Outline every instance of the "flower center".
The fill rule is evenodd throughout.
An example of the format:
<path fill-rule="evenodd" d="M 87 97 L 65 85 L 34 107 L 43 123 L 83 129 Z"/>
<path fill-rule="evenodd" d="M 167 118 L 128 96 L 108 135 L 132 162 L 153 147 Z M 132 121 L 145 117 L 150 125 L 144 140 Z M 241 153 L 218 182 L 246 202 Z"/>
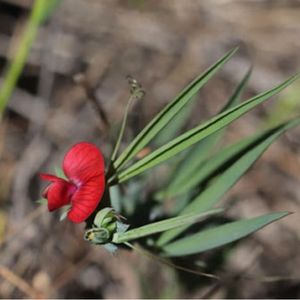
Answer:
<path fill-rule="evenodd" d="M 69 182 L 68 193 L 68 198 L 71 199 L 75 192 L 78 190 L 79 186 L 74 183 L 71 181 Z"/>

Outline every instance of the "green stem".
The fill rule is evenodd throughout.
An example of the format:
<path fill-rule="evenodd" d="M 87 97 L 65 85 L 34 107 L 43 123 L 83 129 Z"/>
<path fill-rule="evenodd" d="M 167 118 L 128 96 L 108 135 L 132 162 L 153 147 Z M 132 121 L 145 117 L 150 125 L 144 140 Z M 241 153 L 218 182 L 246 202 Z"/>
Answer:
<path fill-rule="evenodd" d="M 41 22 L 45 6 L 48 0 L 35 0 L 33 8 L 30 17 L 24 32 L 19 42 L 19 46 L 14 58 L 7 69 L 3 84 L 0 91 L 0 117 L 1 119 L 4 110 L 7 105 L 16 84 L 24 67 L 34 40 L 37 34 L 40 23 Z"/>
<path fill-rule="evenodd" d="M 134 99 L 135 99 L 135 95 L 131 95 L 129 99 L 128 100 L 125 111 L 121 126 L 119 133 L 118 138 L 111 156 L 110 162 L 106 176 L 108 181 L 111 179 L 111 176 L 114 176 L 116 172 L 116 171 L 113 164 L 116 158 L 124 133 L 128 117 L 129 110 Z"/>
<path fill-rule="evenodd" d="M 122 122 L 121 128 L 119 133 L 118 138 L 116 143 L 111 157 L 111 161 L 113 162 L 116 158 L 124 133 L 128 117 L 129 110 L 133 100 L 134 100 L 135 97 L 132 95 L 131 95 L 127 103 L 124 115 Z"/>

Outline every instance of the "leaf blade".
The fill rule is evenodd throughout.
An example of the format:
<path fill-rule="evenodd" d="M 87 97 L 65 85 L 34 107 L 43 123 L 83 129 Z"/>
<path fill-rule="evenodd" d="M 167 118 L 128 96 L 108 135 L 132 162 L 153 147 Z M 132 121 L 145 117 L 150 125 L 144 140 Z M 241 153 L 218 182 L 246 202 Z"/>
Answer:
<path fill-rule="evenodd" d="M 125 163 L 133 157 L 148 144 L 161 129 L 165 127 L 174 116 L 186 105 L 206 82 L 228 61 L 233 55 L 237 50 L 237 48 L 234 48 L 198 77 L 189 85 L 171 102 L 159 113 L 150 122 L 136 137 L 128 146 L 124 151 L 117 159 L 114 163 L 114 166 L 116 170 L 123 166 Z"/>
<path fill-rule="evenodd" d="M 170 257 L 173 256 L 177 256 L 188 255 L 203 252 L 214 248 L 219 247 L 237 240 L 246 236 L 266 226 L 271 223 L 280 219 L 288 215 L 288 212 L 279 212 L 261 216 L 254 218 L 241 220 L 228 223 L 227 224 L 208 229 L 176 241 L 165 246 L 163 248 L 165 255 Z"/>
<path fill-rule="evenodd" d="M 118 182 L 123 182 L 159 164 L 168 159 L 215 132 L 226 126 L 247 112 L 268 99 L 272 96 L 278 93 L 297 79 L 300 77 L 300 73 L 291 77 L 279 85 L 246 101 L 239 105 L 216 116 L 209 121 L 190 130 L 148 155 L 125 170 L 120 172 L 118 176 Z"/>
<path fill-rule="evenodd" d="M 216 178 L 214 182 L 210 185 L 200 194 L 192 200 L 190 204 L 185 207 L 180 214 L 186 214 L 190 212 L 202 212 L 214 206 L 219 200 L 239 179 L 263 153 L 282 133 L 291 128 L 300 124 L 300 118 L 291 121 L 270 129 L 259 134 L 242 141 L 230 147 L 228 151 L 229 155 L 225 155 L 225 158 L 230 158 L 230 156 L 238 156 L 224 172 Z M 184 231 L 189 226 L 183 226 L 183 227 L 166 232 L 161 235 L 157 242 L 158 247 L 164 245 Z M 239 156 L 242 152 L 246 150 L 246 151 L 243 155 Z M 236 148 L 238 151 L 232 151 Z M 216 164 L 216 168 L 220 165 Z"/>
<path fill-rule="evenodd" d="M 205 138 L 199 142 L 191 149 L 182 163 L 181 163 L 176 171 L 176 175 L 171 181 L 166 189 L 157 194 L 158 198 L 169 197 L 177 195 L 182 189 L 182 185 L 189 185 L 190 179 L 195 177 L 195 174 L 203 164 L 208 157 L 211 152 L 212 148 L 220 139 L 223 136 L 224 130 L 221 130 Z M 242 93 L 251 75 L 252 69 L 250 68 L 246 73 L 237 87 L 236 87 L 228 101 L 220 111 L 219 114 L 235 106 L 239 101 Z"/>
<path fill-rule="evenodd" d="M 191 224 L 201 220 L 206 217 L 216 214 L 220 213 L 223 209 L 213 209 L 204 213 L 198 214 L 193 214 L 195 213 L 180 216 L 149 224 L 127 231 L 123 233 L 115 233 L 113 237 L 113 242 L 119 244 L 117 243 L 122 243 L 127 242 L 131 240 L 136 239 L 153 234 L 157 233 L 177 227 L 187 224 Z"/>

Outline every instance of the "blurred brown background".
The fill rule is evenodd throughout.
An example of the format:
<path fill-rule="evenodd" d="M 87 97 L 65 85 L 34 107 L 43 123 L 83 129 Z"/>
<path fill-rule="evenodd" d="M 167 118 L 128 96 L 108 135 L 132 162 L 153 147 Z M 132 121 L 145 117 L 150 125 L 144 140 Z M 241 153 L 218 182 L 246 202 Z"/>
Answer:
<path fill-rule="evenodd" d="M 299 213 L 300 190 L 299 127 L 277 141 L 224 200 L 235 203 L 230 212 L 233 217 L 247 217 L 278 210 L 288 210 L 295 214 L 242 241 L 214 272 L 222 278 L 220 283 L 174 270 L 134 253 L 124 251 L 112 256 L 99 247 L 91 246 L 82 240 L 83 227 L 64 222 L 58 222 L 58 215 L 47 213 L 45 207 L 40 207 L 35 203 L 43 186 L 38 177 L 40 171 L 53 172 L 53 167 L 60 164 L 66 150 L 75 142 L 83 140 L 96 142 L 105 153 L 109 154 L 110 130 L 120 123 L 128 95 L 126 75 L 130 74 L 141 82 L 147 93 L 146 98 L 135 107 L 131 116 L 131 128 L 127 133 L 127 141 L 165 104 L 191 80 L 230 49 L 239 45 L 239 51 L 220 73 L 209 82 L 202 91 L 190 122 L 189 127 L 217 112 L 229 96 L 235 86 L 252 63 L 254 69 L 245 98 L 267 89 L 300 70 L 300 1 L 294 0 L 235 0 L 64 0 L 39 33 L 25 69 L 10 102 L 0 129 L 0 243 L 0 298 L 39 297 L 82 298 L 199 298 L 203 297 L 222 298 L 300 298 Z M 274 100 L 260 107 L 232 125 L 227 133 L 226 143 L 236 140 L 283 119 L 299 113 L 300 85 L 299 81 Z M 31 7 L 32 0 L 0 0 L 0 69 L 3 77 L 6 64 L 14 51 Z M 78 78 L 84 79 L 85 86 L 78 82 Z M 104 112 L 108 122 L 99 116 Z"/>

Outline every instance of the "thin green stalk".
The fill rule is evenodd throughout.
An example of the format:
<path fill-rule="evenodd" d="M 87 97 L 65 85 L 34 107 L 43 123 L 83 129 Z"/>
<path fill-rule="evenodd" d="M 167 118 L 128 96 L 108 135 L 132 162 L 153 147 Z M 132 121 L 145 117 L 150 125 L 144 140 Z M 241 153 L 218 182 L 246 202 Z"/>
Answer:
<path fill-rule="evenodd" d="M 115 161 L 117 155 L 124 133 L 128 117 L 129 110 L 133 101 L 135 98 L 135 96 L 133 95 L 131 95 L 126 106 L 126 107 L 120 130 L 117 141 L 114 148 L 113 152 L 111 156 L 111 160 L 112 162 Z"/>
<path fill-rule="evenodd" d="M 41 22 L 43 20 L 45 8 L 49 5 L 48 0 L 35 0 L 33 8 L 29 20 L 22 36 L 19 42 L 19 47 L 17 47 L 18 50 L 15 55 L 13 59 L 7 69 L 3 84 L 0 90 L 0 118 L 2 118 L 3 112 L 8 103 L 17 82 L 23 69 L 29 54 L 31 47 L 36 36 Z"/>
<path fill-rule="evenodd" d="M 116 159 L 125 130 L 127 121 L 128 120 L 129 110 L 131 108 L 133 100 L 139 100 L 143 98 L 145 94 L 145 92 L 142 87 L 135 79 L 130 76 L 127 76 L 127 79 L 130 86 L 130 92 L 131 96 L 128 100 L 125 110 L 124 115 L 121 126 L 117 141 L 111 156 L 110 163 L 107 174 L 107 179 L 111 179 L 111 176 L 115 176 L 115 170 L 114 165 L 113 165 Z"/>

